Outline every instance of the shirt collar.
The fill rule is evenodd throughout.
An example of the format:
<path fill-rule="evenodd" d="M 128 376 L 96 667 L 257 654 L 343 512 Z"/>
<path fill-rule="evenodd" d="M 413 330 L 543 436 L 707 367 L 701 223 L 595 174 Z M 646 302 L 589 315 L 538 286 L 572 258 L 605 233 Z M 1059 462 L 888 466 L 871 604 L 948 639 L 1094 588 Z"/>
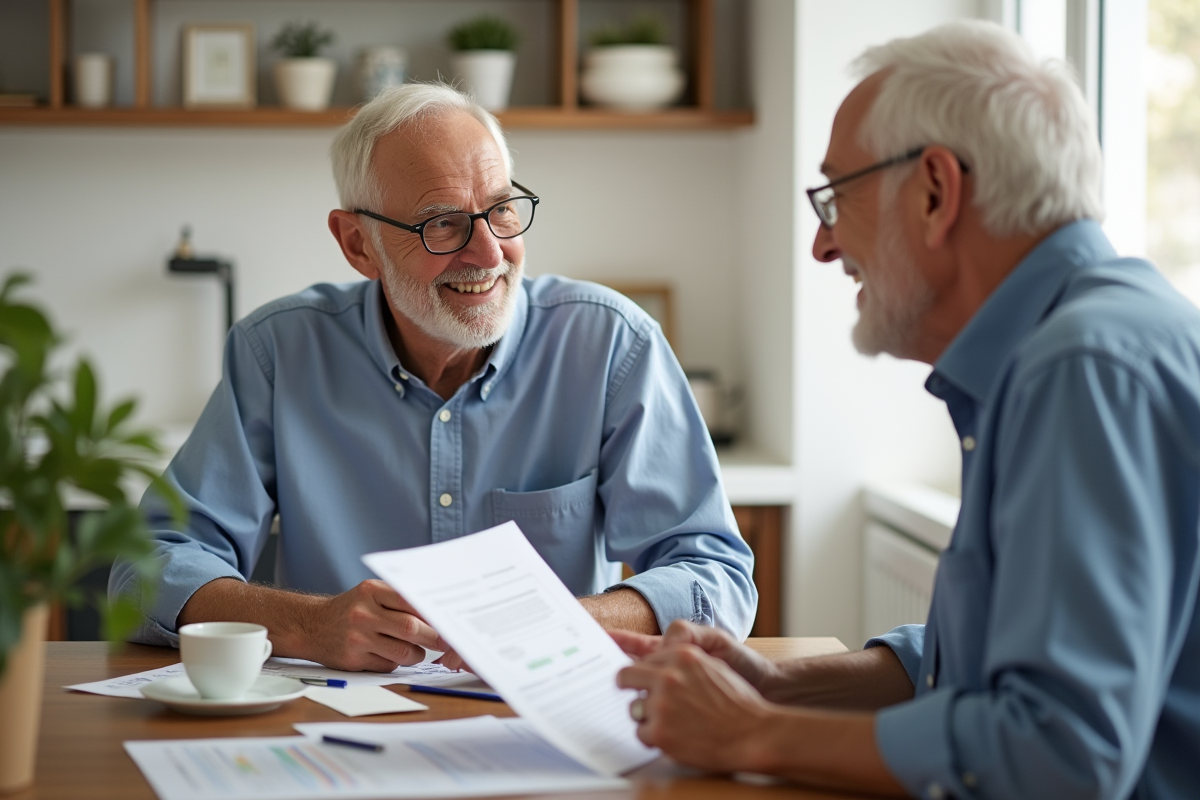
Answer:
<path fill-rule="evenodd" d="M 384 296 L 381 281 L 373 280 L 367 288 L 363 304 L 364 326 L 367 346 L 375 362 L 389 377 L 402 397 L 405 393 L 408 376 L 397 356 L 387 333 L 385 314 L 391 313 Z M 477 382 L 481 376 L 486 378 L 480 390 L 480 396 L 486 401 L 496 381 L 500 379 L 513 360 L 524 335 L 528 316 L 529 300 L 524 278 L 518 287 L 513 315 L 508 328 L 494 347 L 485 365 L 469 383 Z"/>
<path fill-rule="evenodd" d="M 1117 256 L 1099 224 L 1091 220 L 1082 220 L 1062 226 L 1036 246 L 1001 283 L 950 344 L 935 365 L 927 386 L 933 393 L 943 379 L 970 395 L 979 403 L 984 402 L 1012 353 L 1056 303 L 1069 277 L 1080 268 Z"/>

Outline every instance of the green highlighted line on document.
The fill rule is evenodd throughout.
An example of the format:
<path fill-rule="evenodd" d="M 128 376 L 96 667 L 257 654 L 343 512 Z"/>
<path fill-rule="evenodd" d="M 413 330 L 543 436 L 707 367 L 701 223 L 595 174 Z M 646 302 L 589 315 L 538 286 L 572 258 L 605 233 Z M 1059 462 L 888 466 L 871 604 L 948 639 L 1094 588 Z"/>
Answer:
<path fill-rule="evenodd" d="M 530 670 L 534 670 L 552 663 L 552 657 L 545 657 L 531 662 L 526 666 Z"/>
<path fill-rule="evenodd" d="M 563 651 L 563 656 L 570 656 L 575 654 L 579 652 L 579 648 L 577 646 L 573 646 Z"/>

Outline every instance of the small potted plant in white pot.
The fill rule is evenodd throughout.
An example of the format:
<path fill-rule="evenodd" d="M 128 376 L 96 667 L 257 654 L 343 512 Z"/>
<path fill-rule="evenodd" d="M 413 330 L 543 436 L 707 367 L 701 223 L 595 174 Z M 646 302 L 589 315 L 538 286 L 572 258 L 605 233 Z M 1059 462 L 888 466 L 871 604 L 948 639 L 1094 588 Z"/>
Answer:
<path fill-rule="evenodd" d="M 140 473 L 168 503 L 180 521 L 186 516 L 177 494 L 161 478 L 156 463 L 161 451 L 152 434 L 128 428 L 135 401 L 127 400 L 107 409 L 99 404 L 96 377 L 86 360 L 78 360 L 68 381 L 50 361 L 61 340 L 40 308 L 14 299 L 14 294 L 29 278 L 15 274 L 0 286 L 0 482 L 0 744 L 0 796 L 32 783 L 40 718 L 47 616 L 51 604 L 71 606 L 90 600 L 101 612 L 106 637 L 119 642 L 142 618 L 137 604 L 126 597 L 110 605 L 102 595 L 86 599 L 77 584 L 87 572 L 120 558 L 133 563 L 147 588 L 154 584 L 154 546 L 144 518 L 125 493 L 128 474 Z M 103 509 L 84 513 L 70 529 L 65 497 L 69 489 L 102 500 Z"/>
<path fill-rule="evenodd" d="M 333 33 L 314 22 L 293 22 L 285 25 L 272 40 L 271 47 L 285 56 L 274 64 L 275 86 L 281 102 L 287 108 L 309 111 L 320 111 L 329 108 L 337 70 L 337 62 L 330 58 L 321 57 L 319 52 L 333 42 Z"/>
<path fill-rule="evenodd" d="M 508 107 L 515 64 L 515 52 L 519 38 L 514 28 L 503 19 L 485 15 L 459 24 L 450 31 L 447 42 L 455 54 L 452 59 L 452 65 L 464 91 L 474 96 L 477 102 L 489 111 L 500 111 Z"/>
<path fill-rule="evenodd" d="M 663 24 L 659 18 L 649 15 L 640 15 L 624 26 L 611 26 L 595 31 L 590 37 L 591 49 L 585 58 L 580 88 L 583 98 L 593 104 L 631 111 L 648 111 L 668 105 L 679 98 L 685 83 L 684 75 L 677 65 L 676 51 L 667 44 Z"/>

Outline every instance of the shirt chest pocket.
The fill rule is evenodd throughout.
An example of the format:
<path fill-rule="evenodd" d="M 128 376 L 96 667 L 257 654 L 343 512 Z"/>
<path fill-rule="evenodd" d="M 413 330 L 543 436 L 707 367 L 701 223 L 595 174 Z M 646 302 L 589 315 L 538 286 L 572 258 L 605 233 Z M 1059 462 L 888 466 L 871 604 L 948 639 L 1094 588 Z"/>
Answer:
<path fill-rule="evenodd" d="M 595 469 L 586 476 L 563 486 L 532 492 L 512 492 L 497 488 L 490 492 L 492 524 L 498 525 L 511 520 L 515 522 L 542 557 L 553 566 L 557 562 L 579 560 L 578 556 L 586 554 L 589 559 L 593 551 L 593 536 L 595 521 L 597 474 Z M 575 560 L 569 557 L 577 554 Z"/>

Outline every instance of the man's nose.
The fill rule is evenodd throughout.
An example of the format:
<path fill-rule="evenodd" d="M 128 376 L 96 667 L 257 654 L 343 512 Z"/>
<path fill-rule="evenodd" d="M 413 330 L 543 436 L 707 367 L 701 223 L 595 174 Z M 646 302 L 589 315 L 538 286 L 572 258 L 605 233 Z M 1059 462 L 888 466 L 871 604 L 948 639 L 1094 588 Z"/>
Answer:
<path fill-rule="evenodd" d="M 486 269 L 491 269 L 500 265 L 504 259 L 499 240 L 492 232 L 485 219 L 481 217 L 473 221 L 474 228 L 469 242 L 462 252 L 463 256 L 471 265 Z"/>
<path fill-rule="evenodd" d="M 813 244 L 812 252 L 815 259 L 824 263 L 828 263 L 837 260 L 841 257 L 841 252 L 832 235 L 832 229 L 822 223 L 818 228 Z"/>

